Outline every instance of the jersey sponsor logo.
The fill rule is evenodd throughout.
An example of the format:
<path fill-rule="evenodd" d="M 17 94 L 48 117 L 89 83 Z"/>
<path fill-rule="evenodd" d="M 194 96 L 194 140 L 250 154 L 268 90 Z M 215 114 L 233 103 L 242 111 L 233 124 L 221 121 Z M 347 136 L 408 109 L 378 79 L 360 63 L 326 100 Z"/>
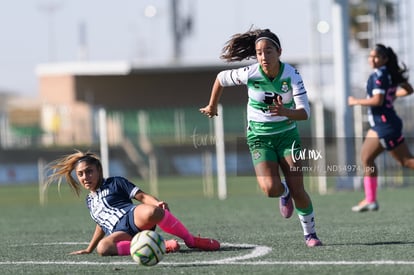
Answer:
<path fill-rule="evenodd" d="M 277 94 L 272 92 L 264 92 L 265 96 L 263 101 L 264 103 L 269 105 L 273 104 L 273 99 L 274 101 L 277 97 Z"/>

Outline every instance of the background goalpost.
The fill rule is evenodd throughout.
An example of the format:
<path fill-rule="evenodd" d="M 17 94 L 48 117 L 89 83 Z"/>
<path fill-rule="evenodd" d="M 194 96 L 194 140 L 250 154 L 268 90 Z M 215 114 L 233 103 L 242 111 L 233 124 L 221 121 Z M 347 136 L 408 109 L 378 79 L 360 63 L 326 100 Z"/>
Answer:
<path fill-rule="evenodd" d="M 226 174 L 225 151 L 224 133 L 223 116 L 223 109 L 221 104 L 219 104 L 217 109 L 219 116 L 214 117 L 214 130 L 215 134 L 216 152 L 217 173 L 218 195 L 219 199 L 223 200 L 227 198 L 227 189 Z"/>

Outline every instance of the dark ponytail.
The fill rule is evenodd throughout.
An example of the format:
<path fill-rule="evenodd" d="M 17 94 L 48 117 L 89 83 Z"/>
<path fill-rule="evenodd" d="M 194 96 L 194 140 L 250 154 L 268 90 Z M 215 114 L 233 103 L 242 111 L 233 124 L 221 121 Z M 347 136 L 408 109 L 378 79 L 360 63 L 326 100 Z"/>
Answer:
<path fill-rule="evenodd" d="M 220 58 L 225 60 L 229 62 L 236 61 L 241 61 L 245 59 L 256 58 L 256 53 L 255 46 L 257 38 L 269 38 L 278 50 L 281 48 L 279 38 L 273 33 L 268 29 L 256 29 L 254 30 L 250 30 L 246 32 L 241 34 L 237 34 L 233 35 L 223 48 Z"/>
<path fill-rule="evenodd" d="M 405 74 L 409 71 L 408 70 L 405 64 L 403 62 L 400 68 L 398 57 L 391 47 L 387 47 L 382 44 L 376 44 L 375 49 L 375 50 L 379 56 L 386 57 L 388 60 L 386 66 L 391 76 L 393 84 L 398 85 L 400 84 L 408 81 L 408 76 Z"/>

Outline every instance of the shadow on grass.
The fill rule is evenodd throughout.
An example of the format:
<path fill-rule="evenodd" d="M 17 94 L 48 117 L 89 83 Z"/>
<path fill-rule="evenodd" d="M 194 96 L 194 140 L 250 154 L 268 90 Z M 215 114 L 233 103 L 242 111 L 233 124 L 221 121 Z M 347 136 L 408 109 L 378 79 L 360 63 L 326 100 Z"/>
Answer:
<path fill-rule="evenodd" d="M 358 243 L 345 243 L 331 244 L 333 243 L 328 244 L 324 244 L 324 246 L 343 246 L 358 245 L 373 246 L 392 245 L 414 245 L 414 242 L 400 241 L 388 241 L 384 242 L 372 242 L 362 243 L 364 242 Z"/>
<path fill-rule="evenodd" d="M 187 248 L 181 249 L 177 252 L 174 253 L 181 253 L 185 254 L 192 253 L 198 253 L 202 252 L 204 253 L 223 252 L 230 251 L 230 252 L 251 250 L 255 248 L 253 247 L 235 246 L 224 246 L 226 247 L 222 247 L 217 251 L 205 251 L 198 249 Z"/>

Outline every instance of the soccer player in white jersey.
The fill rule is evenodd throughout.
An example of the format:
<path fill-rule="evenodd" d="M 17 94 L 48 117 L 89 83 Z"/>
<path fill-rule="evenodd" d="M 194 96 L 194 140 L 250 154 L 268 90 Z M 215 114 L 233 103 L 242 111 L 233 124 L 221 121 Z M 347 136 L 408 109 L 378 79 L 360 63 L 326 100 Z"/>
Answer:
<path fill-rule="evenodd" d="M 95 231 L 87 248 L 70 253 L 73 254 L 89 254 L 96 249 L 97 253 L 103 256 L 124 255 L 130 255 L 130 242 L 133 236 L 143 230 L 154 230 L 156 226 L 168 233 L 183 239 L 186 245 L 191 248 L 196 248 L 207 251 L 220 250 L 220 243 L 214 239 L 197 237 L 193 236 L 188 230 L 169 210 L 168 204 L 145 192 L 123 177 L 115 177 L 103 178 L 102 164 L 95 154 L 78 151 L 53 162 L 49 166 L 51 173 L 47 181 L 48 185 L 56 181 L 60 183 L 63 177 L 78 196 L 82 187 L 89 191 L 86 200 L 90 215 L 96 224 Z M 179 250 L 179 243 L 175 240 L 167 240 L 166 245 L 167 252 L 174 252 Z M 142 203 L 137 205 L 133 203 L 131 199 L 135 199 Z M 73 170 L 76 174 L 77 182 L 72 175 Z"/>
<path fill-rule="evenodd" d="M 235 35 L 225 45 L 221 58 L 228 61 L 240 61 L 245 59 L 256 58 L 257 62 L 252 65 L 232 70 L 226 70 L 219 73 L 212 88 L 209 104 L 199 111 L 211 118 L 217 115 L 217 106 L 224 88 L 228 86 L 243 85 L 247 86 L 248 97 L 247 112 L 248 123 L 247 140 L 253 162 L 258 183 L 265 194 L 269 197 L 280 197 L 279 203 L 280 211 L 283 217 L 289 218 L 295 208 L 302 226 L 306 245 L 310 247 L 323 245 L 316 235 L 313 206 L 311 200 L 304 188 L 302 168 L 299 160 L 294 160 L 292 156 L 300 147 L 301 142 L 296 125 L 296 120 L 305 120 L 309 118 L 310 110 L 306 91 L 301 77 L 297 70 L 288 64 L 281 62 L 280 58 L 282 50 L 279 38 L 268 29 L 258 29 Z M 285 180 L 281 179 L 279 169 L 282 170 Z"/>

